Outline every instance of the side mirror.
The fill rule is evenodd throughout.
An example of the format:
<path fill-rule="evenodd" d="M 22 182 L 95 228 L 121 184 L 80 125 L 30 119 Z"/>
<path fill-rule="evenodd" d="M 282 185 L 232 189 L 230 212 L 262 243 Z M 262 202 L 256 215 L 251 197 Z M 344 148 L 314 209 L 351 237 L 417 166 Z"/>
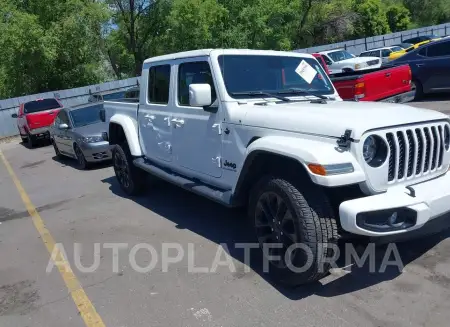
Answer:
<path fill-rule="evenodd" d="M 189 89 L 189 100 L 190 106 L 197 107 L 203 107 L 210 106 L 212 101 L 211 96 L 211 87 L 210 85 L 205 83 L 206 84 L 190 84 Z"/>
<path fill-rule="evenodd" d="M 69 126 L 67 124 L 63 123 L 59 125 L 59 129 L 63 130 L 68 129 L 69 129 Z"/>
<path fill-rule="evenodd" d="M 18 114 L 15 113 L 10 116 L 13 118 L 18 118 Z"/>
<path fill-rule="evenodd" d="M 104 122 L 106 121 L 106 117 L 105 110 L 103 109 L 101 109 L 99 113 L 100 119 L 103 123 Z"/>

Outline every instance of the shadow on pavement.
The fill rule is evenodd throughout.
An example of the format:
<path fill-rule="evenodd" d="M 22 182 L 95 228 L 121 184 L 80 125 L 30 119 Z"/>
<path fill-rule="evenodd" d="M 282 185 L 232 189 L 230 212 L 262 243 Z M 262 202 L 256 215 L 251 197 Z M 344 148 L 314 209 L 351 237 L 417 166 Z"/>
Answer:
<path fill-rule="evenodd" d="M 81 170 L 78 168 L 78 164 L 76 160 L 65 156 L 60 158 L 56 156 L 53 156 L 52 159 L 56 162 L 60 163 L 63 167 L 67 166 L 72 168 L 74 169 Z M 112 161 L 110 160 L 106 160 L 108 161 L 104 161 L 96 163 L 89 164 L 89 166 L 85 169 L 88 170 L 98 170 L 106 168 L 111 166 Z"/>
<path fill-rule="evenodd" d="M 115 176 L 102 180 L 109 185 L 112 192 L 121 197 L 127 198 L 176 224 L 176 228 L 189 230 L 217 244 L 226 243 L 230 254 L 234 259 L 244 263 L 244 251 L 233 246 L 237 243 L 255 243 L 254 233 L 243 210 L 228 209 L 220 205 L 165 182 L 160 182 L 144 195 L 137 197 L 128 197 L 121 189 Z M 376 246 L 375 266 L 377 272 L 371 274 L 369 260 L 361 267 L 352 267 L 351 272 L 347 273 L 340 269 L 336 270 L 344 273 L 334 276 L 325 277 L 332 280 L 326 283 L 321 281 L 295 288 L 289 288 L 276 284 L 263 270 L 262 252 L 258 249 L 251 250 L 250 268 L 257 273 L 282 294 L 291 300 L 299 300 L 314 295 L 325 297 L 333 297 L 353 292 L 387 281 L 393 280 L 401 274 L 397 266 L 387 266 L 385 272 L 379 272 L 388 244 Z M 404 266 L 419 258 L 450 235 L 450 230 L 427 236 L 419 242 L 411 241 L 397 244 L 397 248 Z M 337 262 L 339 268 L 349 263 L 344 262 L 346 245 L 342 242 L 339 246 L 342 259 Z M 366 248 L 367 243 L 361 243 L 357 244 L 354 242 L 349 244 L 363 249 L 362 253 Z M 393 260 L 395 255 L 391 254 L 388 259 Z"/>

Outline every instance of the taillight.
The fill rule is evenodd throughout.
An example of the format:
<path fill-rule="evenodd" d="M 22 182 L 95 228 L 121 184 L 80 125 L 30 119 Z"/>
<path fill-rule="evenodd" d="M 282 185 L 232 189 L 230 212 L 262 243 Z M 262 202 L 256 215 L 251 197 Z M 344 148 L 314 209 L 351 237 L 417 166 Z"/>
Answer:
<path fill-rule="evenodd" d="M 412 76 L 412 72 L 410 67 L 408 65 L 408 74 L 409 84 L 411 84 Z"/>
<path fill-rule="evenodd" d="M 355 99 L 360 99 L 365 97 L 365 83 L 363 82 L 358 82 L 360 83 L 356 83 L 354 87 L 354 95 Z"/>

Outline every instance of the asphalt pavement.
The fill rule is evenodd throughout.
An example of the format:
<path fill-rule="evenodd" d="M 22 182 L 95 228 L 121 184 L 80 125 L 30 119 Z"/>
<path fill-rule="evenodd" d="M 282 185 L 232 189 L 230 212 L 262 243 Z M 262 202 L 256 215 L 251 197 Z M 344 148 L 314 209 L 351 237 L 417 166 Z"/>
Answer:
<path fill-rule="evenodd" d="M 226 209 L 214 203 L 165 183 L 155 185 L 142 197 L 129 198 L 121 191 L 115 179 L 113 170 L 107 163 L 85 171 L 78 170 L 73 161 L 56 159 L 52 146 L 42 146 L 31 150 L 14 140 L 0 145 L 0 149 L 17 180 L 0 159 L 0 326 L 10 327 L 39 326 L 45 327 L 62 326 L 87 327 L 194 326 L 296 326 L 377 326 L 447 326 L 450 319 L 450 231 L 397 245 L 404 268 L 400 272 L 397 266 L 388 266 L 385 272 L 370 273 L 368 265 L 333 270 L 331 275 L 314 284 L 291 289 L 274 284 L 262 271 L 260 254 L 254 250 L 247 266 L 243 251 L 235 249 L 235 244 L 255 241 L 242 212 Z M 64 253 L 73 273 L 64 274 L 51 264 L 48 244 L 58 244 L 59 253 Z M 162 244 L 179 244 L 184 253 L 179 262 L 169 264 L 166 270 L 162 261 Z M 450 99 L 434 98 L 411 105 L 450 112 Z M 230 264 L 213 269 L 216 256 L 225 248 L 235 269 L 230 269 Z M 383 247 L 376 255 L 376 268 L 384 261 Z M 202 267 L 215 272 L 192 272 L 193 265 L 198 269 Z M 89 312 L 98 314 L 99 320 L 89 320 Z M 115 256 L 111 247 L 120 247 Z M 143 269 L 154 262 L 154 269 Z M 175 258 L 176 251 L 169 254 Z"/>

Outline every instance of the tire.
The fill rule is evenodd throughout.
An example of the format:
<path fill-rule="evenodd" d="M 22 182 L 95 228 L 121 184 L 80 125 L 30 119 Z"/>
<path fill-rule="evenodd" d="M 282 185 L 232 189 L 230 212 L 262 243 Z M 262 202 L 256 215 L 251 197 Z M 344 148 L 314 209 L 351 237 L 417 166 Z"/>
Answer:
<path fill-rule="evenodd" d="M 81 170 L 85 170 L 89 165 L 85 158 L 85 157 L 82 151 L 78 145 L 76 143 L 74 146 L 74 150 L 76 155 L 77 163 L 78 163 L 77 168 Z"/>
<path fill-rule="evenodd" d="M 23 144 L 26 144 L 28 142 L 28 138 L 25 136 L 21 136 L 23 135 L 20 136 Z"/>
<path fill-rule="evenodd" d="M 60 152 L 55 142 L 53 141 L 55 140 L 51 140 L 51 144 L 53 145 L 56 156 L 59 159 L 61 159 L 63 156 Z"/>
<path fill-rule="evenodd" d="M 414 100 L 416 101 L 422 99 L 424 95 L 423 88 L 422 84 L 417 80 L 412 80 L 411 83 L 411 90 L 416 90 Z"/>
<path fill-rule="evenodd" d="M 127 143 L 124 143 L 120 145 L 115 145 L 112 151 L 112 155 L 113 165 L 116 177 L 122 189 L 127 195 L 132 196 L 141 194 L 145 189 L 146 180 L 147 174 L 143 171 L 136 167 L 133 163 L 133 157 L 131 154 Z"/>
<path fill-rule="evenodd" d="M 288 286 L 295 286 L 316 281 L 327 275 L 331 265 L 326 260 L 334 251 L 333 246 L 337 246 L 338 234 L 337 224 L 332 209 L 326 196 L 321 190 L 309 181 L 300 181 L 301 189 L 288 180 L 277 177 L 268 176 L 262 178 L 251 192 L 249 204 L 249 215 L 253 222 L 260 247 L 263 248 L 263 257 L 266 262 L 265 267 L 269 269 L 265 271 L 275 281 Z M 264 250 L 264 243 L 280 244 L 282 248 L 274 251 L 281 257 L 286 258 L 286 250 L 295 243 L 302 247 L 292 251 L 291 260 L 272 261 L 268 259 L 268 252 Z M 288 263 L 289 261 L 295 267 L 304 267 L 303 271 L 294 271 Z M 285 209 L 281 209 L 283 202 Z M 278 206 L 274 206 L 275 201 Z"/>
<path fill-rule="evenodd" d="M 36 143 L 36 141 L 32 135 L 28 133 L 27 136 L 26 140 L 27 144 L 27 147 L 30 148 L 30 149 L 35 147 Z"/>

